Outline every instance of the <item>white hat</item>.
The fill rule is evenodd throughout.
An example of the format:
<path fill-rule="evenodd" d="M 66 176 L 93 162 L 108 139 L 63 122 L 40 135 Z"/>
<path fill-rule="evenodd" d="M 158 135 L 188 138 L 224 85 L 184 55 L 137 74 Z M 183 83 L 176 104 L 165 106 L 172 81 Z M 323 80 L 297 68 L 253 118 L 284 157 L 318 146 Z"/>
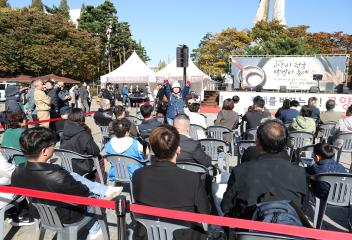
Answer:
<path fill-rule="evenodd" d="M 181 88 L 180 83 L 178 82 L 173 82 L 172 87 L 173 88 Z"/>

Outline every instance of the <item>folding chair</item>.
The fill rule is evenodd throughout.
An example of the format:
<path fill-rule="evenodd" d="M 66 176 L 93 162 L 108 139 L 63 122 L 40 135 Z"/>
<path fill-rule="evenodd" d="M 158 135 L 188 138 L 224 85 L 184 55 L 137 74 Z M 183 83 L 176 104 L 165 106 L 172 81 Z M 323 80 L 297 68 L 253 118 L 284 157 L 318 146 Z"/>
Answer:
<path fill-rule="evenodd" d="M 175 230 L 184 229 L 188 229 L 188 227 L 173 223 L 162 222 L 159 218 L 155 218 L 155 220 L 152 219 L 152 217 L 147 217 L 151 219 L 144 218 L 137 214 L 135 220 L 142 224 L 146 229 L 147 230 L 148 240 L 172 240 L 173 238 L 173 233 Z"/>
<path fill-rule="evenodd" d="M 233 134 L 233 132 L 231 129 L 221 126 L 210 126 L 207 128 L 207 132 L 208 138 L 210 138 L 224 141 L 224 134 Z M 231 142 L 229 142 L 231 149 L 231 154 L 234 155 L 234 145 L 233 141 L 234 137 L 233 135 L 232 138 Z"/>
<path fill-rule="evenodd" d="M 211 157 L 212 161 L 216 161 L 218 168 L 222 171 L 226 170 L 225 171 L 229 172 L 229 168 L 228 155 L 229 149 L 228 145 L 229 144 L 224 141 L 215 139 L 203 139 L 198 141 L 201 143 L 202 148 L 205 152 L 207 154 Z"/>
<path fill-rule="evenodd" d="M 101 147 L 104 148 L 105 145 L 111 138 L 109 126 L 99 126 L 101 131 L 102 137 L 101 143 Z"/>
<path fill-rule="evenodd" d="M 273 234 L 257 232 L 237 232 L 235 234 L 236 236 L 236 240 L 281 240 L 279 239 L 286 240 L 290 240 L 301 239 L 303 238 L 298 238 L 287 236 Z"/>
<path fill-rule="evenodd" d="M 190 133 L 189 133 L 191 138 L 195 140 L 198 140 L 206 138 L 206 129 L 199 125 L 193 124 L 191 124 L 190 127 Z"/>
<path fill-rule="evenodd" d="M 44 239 L 45 231 L 48 229 L 57 232 L 57 239 L 61 240 L 65 240 L 69 239 L 72 240 L 76 240 L 77 238 L 78 231 L 84 227 L 94 219 L 92 216 L 86 216 L 81 220 L 77 222 L 71 224 L 67 224 L 63 225 L 60 219 L 56 210 L 56 206 L 53 206 L 41 203 L 32 203 L 37 210 L 39 214 L 40 218 L 40 235 L 39 239 Z M 103 239 L 109 240 L 109 232 L 107 228 L 106 219 L 106 214 L 103 215 L 101 209 L 95 206 L 94 210 L 94 214 L 99 215 L 98 221 L 102 230 L 103 234 Z"/>
<path fill-rule="evenodd" d="M 245 150 L 249 147 L 252 146 L 256 146 L 256 142 L 254 141 L 247 140 L 244 140 L 237 142 L 237 146 L 238 160 L 238 164 L 242 163 L 241 162 L 241 159 L 243 155 Z"/>
<path fill-rule="evenodd" d="M 306 132 L 302 131 L 292 131 L 294 132 L 289 132 L 289 142 L 291 146 L 289 147 L 290 149 L 290 157 L 292 160 L 293 153 L 295 149 L 301 148 L 305 146 L 310 145 L 314 143 L 314 135 L 311 133 Z"/>
<path fill-rule="evenodd" d="M 132 116 L 127 116 L 126 119 L 127 119 L 136 126 L 140 125 L 142 122 L 142 120 L 136 117 Z"/>
<path fill-rule="evenodd" d="M 254 141 L 256 140 L 257 130 L 258 129 L 250 129 L 246 130 L 246 131 L 244 135 L 245 139 L 243 140 L 250 140 Z"/>
<path fill-rule="evenodd" d="M 11 163 L 15 163 L 15 157 L 18 156 L 23 156 L 25 155 L 21 151 L 14 148 L 1 146 L 0 149 L 1 154 L 2 154 L 7 161 Z"/>
<path fill-rule="evenodd" d="M 327 142 L 328 138 L 331 136 L 331 132 L 334 127 L 335 127 L 336 123 L 330 122 L 332 123 L 320 124 L 318 127 L 318 129 L 317 134 L 321 134 L 320 138 L 320 142 L 324 142 L 323 141 Z"/>
<path fill-rule="evenodd" d="M 65 169 L 69 172 L 74 172 L 73 168 L 72 161 L 82 160 L 89 161 L 93 161 L 94 165 L 94 168 L 97 170 L 100 183 L 104 184 L 103 174 L 103 170 L 101 168 L 98 158 L 90 155 L 82 155 L 72 151 L 61 149 L 55 149 L 54 151 L 54 155 L 60 159 L 59 164 Z"/>
<path fill-rule="evenodd" d="M 132 164 L 145 164 L 149 161 L 139 161 L 133 158 L 117 154 L 113 154 L 109 155 L 105 155 L 104 157 L 115 169 L 115 182 L 124 183 L 125 183 L 129 184 L 130 190 L 130 194 L 132 201 L 133 202 L 134 202 L 132 186 L 132 184 L 131 180 L 129 176 L 128 166 Z"/>
<path fill-rule="evenodd" d="M 337 158 L 337 162 L 339 162 L 342 155 L 342 153 L 349 153 L 352 160 L 352 133 L 340 133 L 334 142 L 334 146 L 335 146 L 339 149 L 338 151 Z M 350 171 L 351 173 L 352 167 L 352 163 L 351 161 Z"/>
<path fill-rule="evenodd" d="M 197 173 L 205 174 L 208 173 L 208 169 L 205 166 L 198 164 L 190 162 L 177 162 L 176 164 L 179 168 L 183 169 Z"/>
<path fill-rule="evenodd" d="M 310 181 L 321 182 L 327 182 L 330 186 L 329 193 L 327 199 L 320 199 L 316 197 L 314 218 L 314 222 L 313 224 L 314 228 L 321 228 L 327 205 L 351 208 L 351 201 L 352 175 L 345 173 L 325 173 L 323 174 L 318 174 L 310 177 Z"/>

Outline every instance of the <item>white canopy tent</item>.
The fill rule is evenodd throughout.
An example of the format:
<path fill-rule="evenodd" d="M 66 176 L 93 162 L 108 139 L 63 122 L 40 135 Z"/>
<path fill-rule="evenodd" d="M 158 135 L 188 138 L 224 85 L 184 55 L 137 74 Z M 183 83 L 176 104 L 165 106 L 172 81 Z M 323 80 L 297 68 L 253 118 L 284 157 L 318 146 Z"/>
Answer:
<path fill-rule="evenodd" d="M 189 59 L 189 65 L 186 72 L 187 74 L 187 80 L 190 80 L 191 84 L 191 90 L 195 91 L 197 93 L 201 96 L 201 99 L 203 99 L 203 90 L 209 89 L 212 88 L 212 84 L 211 77 L 203 72 L 193 63 L 191 59 Z M 183 79 L 183 68 L 179 68 L 176 63 L 176 59 L 172 60 L 167 66 L 156 73 L 156 78 L 157 82 L 161 82 L 165 79 L 169 80 L 170 84 L 171 83 L 175 81 L 182 81 Z"/>
<path fill-rule="evenodd" d="M 139 57 L 136 52 L 133 52 L 131 56 L 119 67 L 113 71 L 107 74 L 100 77 L 101 81 L 101 85 L 106 85 L 106 83 L 120 84 L 127 83 L 129 84 L 134 83 L 147 83 L 156 82 L 155 74 Z"/>

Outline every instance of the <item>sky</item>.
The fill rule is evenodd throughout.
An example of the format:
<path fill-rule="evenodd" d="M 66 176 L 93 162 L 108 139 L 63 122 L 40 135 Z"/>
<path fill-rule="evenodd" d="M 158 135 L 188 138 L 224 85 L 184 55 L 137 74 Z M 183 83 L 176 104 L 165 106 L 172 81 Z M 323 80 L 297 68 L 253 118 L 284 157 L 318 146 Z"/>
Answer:
<path fill-rule="evenodd" d="M 129 22 L 134 39 L 142 42 L 151 60 L 147 64 L 152 67 L 157 65 L 160 59 L 168 63 L 175 57 L 176 51 L 176 47 L 180 44 L 186 44 L 192 49 L 197 47 L 201 39 L 207 32 L 216 33 L 229 27 L 234 27 L 239 30 L 252 28 L 259 1 L 257 0 L 179 0 L 175 1 L 165 0 L 114 0 L 112 1 L 117 9 L 119 20 Z M 311 32 L 317 32 L 321 31 L 330 32 L 342 31 L 352 35 L 352 0 L 286 0 L 286 22 L 288 26 L 309 25 Z M 83 2 L 86 5 L 97 5 L 103 2 L 103 0 L 67 0 L 71 9 L 76 9 L 81 7 Z M 28 6 L 32 0 L 9 0 L 11 7 L 21 7 Z M 59 4 L 60 0 L 43 0 L 44 4 L 50 6 Z"/>

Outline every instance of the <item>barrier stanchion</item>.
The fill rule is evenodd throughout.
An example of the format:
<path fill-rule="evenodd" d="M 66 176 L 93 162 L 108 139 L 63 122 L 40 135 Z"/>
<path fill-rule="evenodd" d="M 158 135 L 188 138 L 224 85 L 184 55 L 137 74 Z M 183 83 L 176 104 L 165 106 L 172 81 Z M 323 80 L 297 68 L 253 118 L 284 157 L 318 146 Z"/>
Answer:
<path fill-rule="evenodd" d="M 116 206 L 115 210 L 117 218 L 117 230 L 118 228 L 117 239 L 120 240 L 127 240 L 127 236 L 126 229 L 127 229 L 126 224 L 126 213 L 128 209 L 128 203 L 125 196 L 121 195 L 119 195 L 116 199 Z"/>

